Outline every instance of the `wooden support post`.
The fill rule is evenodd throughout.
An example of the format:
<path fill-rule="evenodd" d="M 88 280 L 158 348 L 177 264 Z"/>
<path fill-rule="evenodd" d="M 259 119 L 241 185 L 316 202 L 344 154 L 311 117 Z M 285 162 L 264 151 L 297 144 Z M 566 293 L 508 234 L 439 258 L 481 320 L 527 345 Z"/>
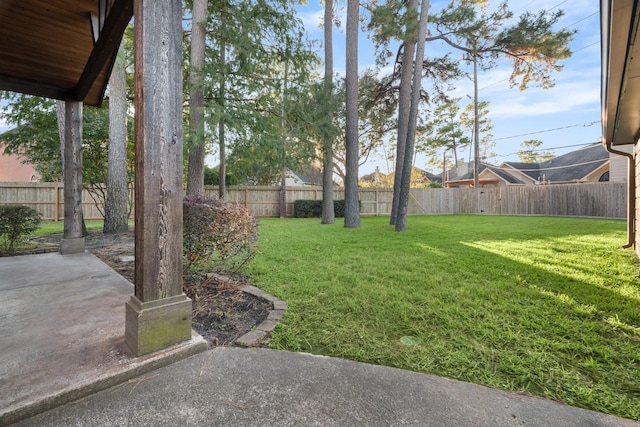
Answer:
<path fill-rule="evenodd" d="M 65 119 L 63 173 L 64 215 L 64 232 L 60 247 L 60 254 L 84 253 L 85 248 L 83 235 L 82 192 L 82 102 L 76 101 L 65 101 Z"/>
<path fill-rule="evenodd" d="M 180 0 L 134 0 L 135 82 L 135 162 L 136 166 L 135 223 L 135 294 L 126 305 L 125 340 L 129 348 L 138 356 L 160 350 L 172 345 L 191 339 L 191 301 L 182 293 L 182 203 L 183 195 L 182 178 L 183 174 L 181 41 L 182 37 L 182 12 Z"/>

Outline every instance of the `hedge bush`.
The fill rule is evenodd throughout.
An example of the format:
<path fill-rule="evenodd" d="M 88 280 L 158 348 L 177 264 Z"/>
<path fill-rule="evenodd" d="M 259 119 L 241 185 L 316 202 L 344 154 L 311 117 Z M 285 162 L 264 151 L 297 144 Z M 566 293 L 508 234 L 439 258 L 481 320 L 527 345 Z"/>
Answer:
<path fill-rule="evenodd" d="M 30 234 L 37 230 L 41 222 L 41 214 L 36 210 L 24 205 L 0 205 L 0 252 L 10 254 L 14 253 L 15 244 Z"/>
<path fill-rule="evenodd" d="M 322 200 L 307 200 L 299 199 L 294 202 L 294 217 L 299 218 L 322 217 Z M 334 200 L 334 213 L 336 218 L 344 217 L 345 201 L 343 200 Z M 358 201 L 359 205 L 361 209 L 361 201 Z"/>
<path fill-rule="evenodd" d="M 185 196 L 183 204 L 183 252 L 185 273 L 190 270 L 194 272 L 215 272 L 229 274 L 238 272 L 246 263 L 250 261 L 257 251 L 259 233 L 258 224 L 254 217 L 243 207 L 237 204 L 228 203 L 220 199 L 206 198 L 199 196 Z"/>

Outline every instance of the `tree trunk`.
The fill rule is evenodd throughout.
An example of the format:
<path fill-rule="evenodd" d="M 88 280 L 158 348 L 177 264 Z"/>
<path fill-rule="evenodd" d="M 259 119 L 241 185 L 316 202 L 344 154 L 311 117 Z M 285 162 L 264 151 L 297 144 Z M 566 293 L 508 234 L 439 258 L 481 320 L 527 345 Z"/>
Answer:
<path fill-rule="evenodd" d="M 396 151 L 396 162 L 394 176 L 394 186 L 390 224 L 394 226 L 397 220 L 398 205 L 400 197 L 401 179 L 405 154 L 407 130 L 408 126 L 411 97 L 411 83 L 413 68 L 413 59 L 415 52 L 415 43 L 407 37 L 404 44 L 398 105 L 398 129 Z M 409 7 L 417 8 L 417 0 L 411 0 Z M 409 24 L 407 24 L 407 29 L 409 28 Z"/>
<path fill-rule="evenodd" d="M 413 61 L 415 53 L 416 41 L 415 33 L 410 34 L 411 23 L 407 22 L 403 49 L 401 75 L 398 105 L 398 128 L 396 150 L 396 161 L 394 175 L 394 180 L 392 204 L 392 209 L 390 219 L 390 225 L 395 225 L 397 221 L 403 166 L 405 155 L 407 131 L 408 126 L 411 98 L 411 87 L 413 71 Z M 407 11 L 416 9 L 418 4 L 418 0 L 411 0 L 407 6 Z"/>
<path fill-rule="evenodd" d="M 127 92 L 125 67 L 121 58 L 117 56 L 109 82 L 109 136 L 108 159 L 108 171 L 105 206 L 104 215 L 103 233 L 116 233 L 128 230 L 129 205 L 127 171 Z"/>
<path fill-rule="evenodd" d="M 358 180 L 358 64 L 357 58 L 358 52 L 358 34 L 359 4 L 358 0 L 347 0 L 347 9 L 346 48 L 346 72 L 345 77 L 346 83 L 346 166 L 345 189 L 345 208 L 344 227 L 355 228 L 360 227 Z"/>
<path fill-rule="evenodd" d="M 335 220 L 333 193 L 333 135 L 329 133 L 323 136 L 323 166 L 322 215 L 321 224 L 334 224 Z M 324 21 L 324 55 L 325 59 L 324 82 L 328 105 L 333 98 L 333 54 L 332 37 L 333 15 L 333 0 L 325 0 Z M 333 113 L 329 107 L 325 106 L 327 114 L 327 120 L 331 120 Z"/>
<path fill-rule="evenodd" d="M 480 159 L 479 138 L 479 128 L 478 95 L 478 85 L 477 62 L 477 56 L 474 51 L 473 61 L 474 79 L 474 138 L 473 142 L 474 146 L 474 188 L 479 188 L 479 163 Z"/>
<path fill-rule="evenodd" d="M 203 74 L 202 70 L 205 62 L 205 43 L 206 33 L 205 28 L 207 16 L 207 0 L 194 0 L 192 14 L 192 34 L 190 57 L 190 81 L 189 120 L 190 143 L 188 161 L 186 195 L 204 195 L 204 163 L 205 151 L 203 110 L 204 106 L 204 90 L 202 86 Z"/>
<path fill-rule="evenodd" d="M 421 5 L 415 62 L 414 64 L 410 111 L 407 132 L 405 155 L 403 165 L 399 204 L 395 231 L 405 231 L 406 227 L 409 197 L 413 155 L 417 125 L 417 118 L 420 98 L 422 75 L 422 64 L 424 60 L 424 54 L 427 22 L 430 3 L 429 0 L 423 0 Z"/>
<path fill-rule="evenodd" d="M 288 81 L 289 65 L 288 60 L 285 60 L 284 67 L 284 77 L 282 90 L 281 113 L 281 120 L 282 144 L 281 167 L 281 185 L 280 192 L 279 215 L 280 218 L 286 218 L 286 197 L 287 199 L 286 190 L 286 181 L 287 165 L 286 156 L 288 132 L 286 128 L 286 109 L 287 91 Z"/>
<path fill-rule="evenodd" d="M 226 193 L 226 163 L 225 140 L 225 136 L 224 113 L 222 113 L 218 125 L 219 158 L 219 198 L 224 200 Z M 219 102 L 221 110 L 224 110 L 224 96 L 226 95 L 225 84 L 225 79 L 223 74 L 221 79 L 219 91 Z M 223 71 L 224 74 L 224 66 L 226 61 L 226 47 L 224 43 L 221 43 L 220 50 L 220 55 Z"/>
<path fill-rule="evenodd" d="M 226 161 L 225 138 L 225 128 L 224 123 L 221 118 L 218 124 L 219 151 L 219 156 L 220 160 L 219 167 L 219 188 L 218 195 L 220 199 L 224 199 L 226 194 Z"/>

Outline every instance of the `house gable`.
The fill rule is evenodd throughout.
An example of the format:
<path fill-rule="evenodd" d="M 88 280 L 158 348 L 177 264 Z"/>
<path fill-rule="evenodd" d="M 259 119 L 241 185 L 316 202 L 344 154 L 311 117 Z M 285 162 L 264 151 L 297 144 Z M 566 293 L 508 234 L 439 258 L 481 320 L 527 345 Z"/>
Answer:
<path fill-rule="evenodd" d="M 521 180 L 528 182 L 534 183 L 540 180 L 540 164 L 536 163 L 512 162 L 505 162 L 499 167 L 502 169 L 515 176 Z"/>

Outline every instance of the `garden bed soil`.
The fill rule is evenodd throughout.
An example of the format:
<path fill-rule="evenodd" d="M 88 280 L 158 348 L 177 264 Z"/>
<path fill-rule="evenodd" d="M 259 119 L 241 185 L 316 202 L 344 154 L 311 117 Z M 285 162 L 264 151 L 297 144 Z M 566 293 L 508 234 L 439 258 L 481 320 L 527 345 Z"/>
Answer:
<path fill-rule="evenodd" d="M 184 293 L 193 300 L 192 328 L 205 338 L 210 346 L 232 346 L 236 340 L 266 319 L 272 307 L 271 303 L 242 291 L 242 287 L 248 283 L 246 277 L 237 277 L 231 278 L 215 275 L 208 278 L 203 275 L 187 274 L 183 278 Z M 104 235 L 101 230 L 91 230 L 85 238 L 85 248 L 103 261 L 130 282 L 134 283 L 134 235 L 132 230 L 125 232 Z M 58 233 L 34 237 L 29 240 L 33 247 L 20 253 L 29 254 L 57 251 L 62 235 Z M 266 341 L 258 345 L 266 346 Z"/>

